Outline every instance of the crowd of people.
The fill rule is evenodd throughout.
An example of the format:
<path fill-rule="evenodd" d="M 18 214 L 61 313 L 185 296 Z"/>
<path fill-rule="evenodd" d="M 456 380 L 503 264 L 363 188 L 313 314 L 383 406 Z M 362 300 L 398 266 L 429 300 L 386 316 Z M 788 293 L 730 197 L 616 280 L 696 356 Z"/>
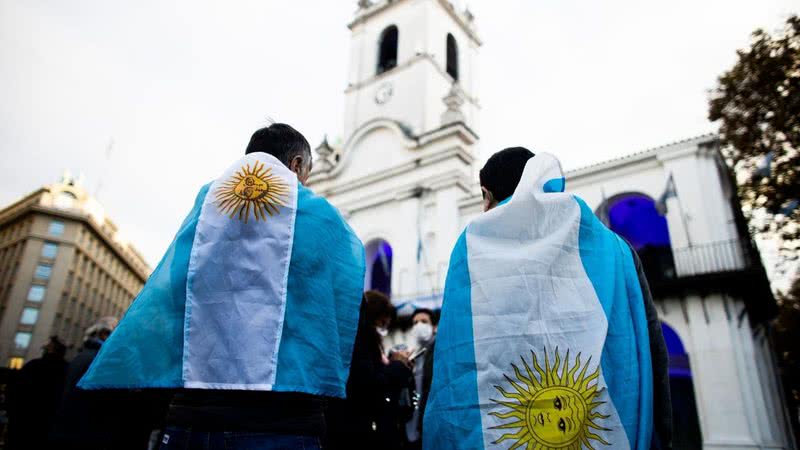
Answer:
<path fill-rule="evenodd" d="M 561 226 L 582 234 L 580 243 L 594 260 L 581 263 L 577 241 L 553 240 L 551 228 L 557 229 L 564 211 L 580 211 L 579 204 L 565 196 L 541 208 L 538 195 L 563 191 L 563 180 L 550 159 L 521 148 L 502 150 L 487 162 L 480 179 L 488 223 L 479 222 L 456 243 L 446 283 L 442 313 L 420 308 L 411 315 L 406 345 L 384 346 L 397 315 L 390 299 L 380 291 L 364 291 L 364 248 L 336 209 L 304 187 L 312 170 L 310 147 L 303 135 L 288 125 L 276 123 L 254 132 L 243 158 L 201 192 L 164 258 L 118 326 L 106 318 L 88 330 L 83 350 L 69 363 L 64 360 L 64 346 L 55 338 L 46 346 L 43 358 L 28 362 L 11 388 L 9 448 L 159 449 L 381 449 L 554 448 L 670 448 L 669 397 L 664 346 L 647 286 L 634 253 L 585 216 L 578 225 Z M 494 360 L 516 344 L 527 350 L 507 362 Z M 591 278 L 594 263 L 607 266 L 601 283 Z M 494 301 L 499 320 L 481 316 Z M 514 250 L 533 244 L 521 263 Z M 590 247 L 586 235 L 612 245 Z M 539 190 L 529 198 L 522 198 L 525 190 Z M 555 260 L 542 263 L 555 248 Z M 500 242 L 507 250 L 490 250 Z"/>
<path fill-rule="evenodd" d="M 77 385 L 116 326 L 119 319 L 104 316 L 86 330 L 82 347 L 68 363 L 65 358 L 67 347 L 54 335 L 43 348 L 43 356 L 27 362 L 6 387 L 6 399 L 8 422 L 6 437 L 6 448 L 13 450 L 57 448 L 63 449 L 126 448 L 145 448 L 150 425 L 139 421 L 145 417 L 154 418 L 153 414 L 143 414 L 140 399 L 135 399 L 135 393 L 122 391 L 91 392 L 79 389 Z"/>

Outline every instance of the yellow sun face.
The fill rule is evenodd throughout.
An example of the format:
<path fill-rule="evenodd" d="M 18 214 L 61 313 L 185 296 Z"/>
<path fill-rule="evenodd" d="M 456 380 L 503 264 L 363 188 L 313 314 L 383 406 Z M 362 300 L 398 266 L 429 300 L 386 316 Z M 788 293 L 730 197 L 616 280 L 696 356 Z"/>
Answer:
<path fill-rule="evenodd" d="M 525 373 L 512 363 L 516 381 L 507 375 L 504 376 L 516 392 L 508 392 L 499 386 L 494 386 L 506 400 L 491 400 L 497 404 L 503 406 L 503 410 L 488 413 L 498 418 L 511 421 L 493 428 L 497 429 L 516 429 L 516 432 L 503 434 L 494 444 L 513 440 L 510 450 L 519 448 L 548 450 L 555 449 L 569 449 L 580 450 L 582 446 L 593 450 L 593 440 L 611 445 L 591 430 L 608 430 L 597 423 L 609 417 L 594 410 L 605 402 L 596 401 L 601 392 L 598 388 L 599 366 L 587 375 L 591 358 L 582 366 L 579 353 L 571 366 L 568 350 L 563 362 L 557 348 L 552 368 L 545 348 L 544 355 L 544 370 L 540 365 L 535 353 L 531 351 L 533 371 L 523 356 L 521 358 Z"/>
<path fill-rule="evenodd" d="M 266 220 L 268 215 L 280 214 L 279 206 L 286 206 L 289 194 L 289 187 L 283 179 L 272 174 L 270 168 L 265 168 L 265 164 L 256 162 L 252 170 L 249 164 L 243 167 L 232 177 L 217 189 L 215 199 L 221 212 L 232 218 L 236 217 L 246 223 L 252 213 L 256 220 Z"/>

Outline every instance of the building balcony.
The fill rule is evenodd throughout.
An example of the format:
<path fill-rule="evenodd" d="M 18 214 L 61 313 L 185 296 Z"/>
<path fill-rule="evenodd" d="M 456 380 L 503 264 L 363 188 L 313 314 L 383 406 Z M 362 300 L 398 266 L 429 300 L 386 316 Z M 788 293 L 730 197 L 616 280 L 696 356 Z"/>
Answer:
<path fill-rule="evenodd" d="M 694 245 L 678 248 L 672 248 L 668 246 L 643 248 L 637 251 L 642 262 L 654 298 L 658 300 L 668 297 L 686 297 L 690 295 L 704 296 L 716 293 L 735 296 L 744 300 L 752 317 L 757 318 L 771 317 L 775 307 L 767 277 L 755 247 L 748 241 L 736 239 Z"/>
<path fill-rule="evenodd" d="M 675 275 L 680 278 L 706 274 L 711 274 L 742 271 L 748 269 L 751 265 L 749 244 L 738 240 L 732 240 L 689 246 L 673 250 L 675 269 Z"/>

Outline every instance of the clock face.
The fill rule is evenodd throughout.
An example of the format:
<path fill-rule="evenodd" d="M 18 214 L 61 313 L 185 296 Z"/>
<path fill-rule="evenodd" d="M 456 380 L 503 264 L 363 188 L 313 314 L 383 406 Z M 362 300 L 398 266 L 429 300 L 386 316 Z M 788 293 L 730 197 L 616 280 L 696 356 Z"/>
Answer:
<path fill-rule="evenodd" d="M 378 104 L 384 104 L 388 102 L 391 98 L 393 94 L 393 87 L 391 83 L 383 83 L 377 90 L 375 94 L 375 102 Z"/>

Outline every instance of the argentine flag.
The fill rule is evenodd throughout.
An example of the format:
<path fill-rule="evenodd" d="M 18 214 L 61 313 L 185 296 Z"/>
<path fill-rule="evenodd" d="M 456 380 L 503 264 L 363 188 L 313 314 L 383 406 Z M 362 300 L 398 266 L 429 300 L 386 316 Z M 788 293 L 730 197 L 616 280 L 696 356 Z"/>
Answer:
<path fill-rule="evenodd" d="M 424 420 L 424 448 L 429 450 L 464 449 L 649 449 L 653 426 L 653 393 L 649 339 L 642 293 L 630 247 L 598 220 L 589 207 L 579 198 L 564 193 L 564 180 L 558 161 L 550 155 L 539 154 L 528 161 L 519 185 L 511 199 L 472 221 L 460 237 L 451 256 L 436 347 L 432 385 Z"/>
<path fill-rule="evenodd" d="M 86 389 L 113 388 L 182 388 L 290 391 L 344 398 L 362 295 L 365 263 L 363 245 L 334 208 L 299 183 L 295 174 L 274 157 L 264 153 L 251 153 L 238 160 L 215 181 L 201 188 L 194 205 L 163 258 L 113 334 L 103 346 L 79 386 Z"/>

